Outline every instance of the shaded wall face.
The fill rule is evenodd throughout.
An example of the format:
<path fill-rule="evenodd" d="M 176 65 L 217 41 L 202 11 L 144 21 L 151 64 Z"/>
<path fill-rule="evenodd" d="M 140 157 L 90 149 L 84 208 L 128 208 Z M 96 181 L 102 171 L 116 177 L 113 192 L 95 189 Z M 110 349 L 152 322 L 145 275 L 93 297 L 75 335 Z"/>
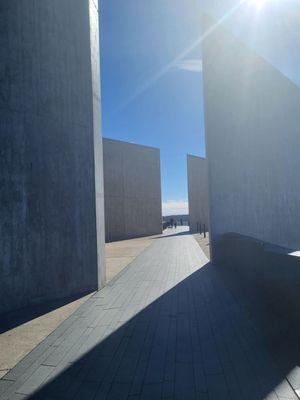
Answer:
<path fill-rule="evenodd" d="M 104 170 L 105 206 L 105 220 L 106 240 L 110 241 L 149 235 L 161 233 L 162 225 L 161 192 L 160 161 L 160 153 L 158 149 L 112 140 L 104 139 L 103 144 Z"/>
<path fill-rule="evenodd" d="M 201 224 L 203 229 L 204 223 L 207 229 L 208 227 L 209 218 L 208 193 L 207 160 L 196 156 L 188 155 L 187 158 L 188 185 L 189 205 L 189 212 L 190 228 L 191 232 L 198 232 Z"/>
<path fill-rule="evenodd" d="M 300 248 L 300 182 L 299 178 L 300 164 L 299 150 L 300 146 L 299 128 L 300 124 L 300 90 L 265 61 L 223 29 L 219 28 L 205 40 L 203 52 L 206 138 L 209 167 L 210 201 L 210 219 L 213 245 L 223 233 L 236 232 L 289 248 Z"/>
<path fill-rule="evenodd" d="M 0 218 L 0 312 L 23 306 L 29 303 L 95 289 L 103 283 L 99 281 L 102 259 L 100 253 L 97 261 L 96 199 L 99 207 L 103 209 L 103 191 L 100 179 L 95 190 L 95 173 L 102 175 L 101 139 L 97 137 L 99 131 L 97 109 L 99 102 L 98 66 L 99 50 L 97 45 L 98 29 L 98 13 L 95 1 L 81 0 L 44 0 L 39 2 L 31 0 L 13 0 L 0 7 L 1 25 L 0 59 L 3 66 L 0 71 L 0 152 L 1 187 Z M 104 241 L 103 212 L 98 214 L 98 248 Z"/>

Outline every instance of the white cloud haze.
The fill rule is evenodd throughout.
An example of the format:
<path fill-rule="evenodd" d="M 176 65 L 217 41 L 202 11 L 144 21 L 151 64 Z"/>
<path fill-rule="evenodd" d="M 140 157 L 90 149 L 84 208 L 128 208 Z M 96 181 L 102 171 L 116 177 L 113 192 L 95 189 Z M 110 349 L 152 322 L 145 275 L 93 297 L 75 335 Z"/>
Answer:
<path fill-rule="evenodd" d="M 178 69 L 193 72 L 201 72 L 202 70 L 202 60 L 200 59 L 187 59 L 179 62 L 178 61 L 177 67 Z"/>
<path fill-rule="evenodd" d="M 169 200 L 165 202 L 163 202 L 162 207 L 163 214 L 164 216 L 171 215 L 175 215 L 188 214 L 188 202 L 184 200 Z"/>

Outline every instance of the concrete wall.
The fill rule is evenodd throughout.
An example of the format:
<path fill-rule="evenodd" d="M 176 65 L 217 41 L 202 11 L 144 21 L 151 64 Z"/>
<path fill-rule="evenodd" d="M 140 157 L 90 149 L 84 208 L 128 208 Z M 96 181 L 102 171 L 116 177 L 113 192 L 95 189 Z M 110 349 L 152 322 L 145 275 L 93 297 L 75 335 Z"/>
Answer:
<path fill-rule="evenodd" d="M 105 200 L 105 221 L 106 241 L 110 241 L 126 239 L 135 237 L 151 235 L 161 233 L 162 225 L 161 188 L 160 163 L 160 153 L 159 149 L 108 139 L 103 139 L 104 176 Z"/>
<path fill-rule="evenodd" d="M 0 312 L 17 308 L 32 303 L 98 289 L 104 282 L 104 233 L 102 161 L 102 143 L 100 135 L 100 106 L 98 13 L 96 0 L 10 0 L 0 7 L 1 32 L 0 47 L 0 172 Z"/>
<path fill-rule="evenodd" d="M 270 310 L 272 315 L 276 314 L 278 319 L 280 318 L 281 326 L 286 326 L 286 319 L 292 326 L 292 331 L 300 333 L 300 294 L 299 290 L 300 272 L 300 257 L 286 251 L 286 249 L 275 245 L 270 245 L 259 240 L 235 233 L 229 233 L 223 235 L 221 239 L 217 241 L 217 262 L 221 262 L 222 266 L 221 270 L 225 272 L 227 284 L 228 282 L 228 272 L 231 271 L 241 290 L 248 300 L 247 305 L 257 304 Z"/>
<path fill-rule="evenodd" d="M 190 231 L 195 232 L 199 231 L 199 225 L 201 224 L 203 229 L 204 229 L 203 225 L 205 224 L 207 230 L 208 228 L 209 217 L 208 194 L 208 183 L 207 162 L 206 158 L 199 157 L 191 155 L 187 155 L 188 190 L 189 206 L 189 211 Z"/>
<path fill-rule="evenodd" d="M 300 249 L 300 181 L 299 177 L 300 165 L 299 151 L 300 147 L 300 90 L 290 81 L 247 46 L 241 43 L 223 28 L 218 28 L 204 40 L 203 53 L 203 60 L 205 115 L 207 153 L 209 164 L 210 204 L 210 219 L 213 249 L 214 245 L 221 235 L 227 232 L 235 232 L 288 248 Z"/>

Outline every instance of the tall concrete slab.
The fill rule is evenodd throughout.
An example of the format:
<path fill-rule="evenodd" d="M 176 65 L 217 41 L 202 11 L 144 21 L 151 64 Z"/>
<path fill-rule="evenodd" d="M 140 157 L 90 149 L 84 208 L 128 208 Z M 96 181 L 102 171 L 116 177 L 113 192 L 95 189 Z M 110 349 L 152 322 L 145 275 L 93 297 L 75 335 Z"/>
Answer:
<path fill-rule="evenodd" d="M 215 245 L 223 233 L 235 232 L 291 249 L 300 249 L 300 181 L 299 177 L 300 165 L 299 149 L 300 145 L 300 89 L 271 65 L 222 27 L 218 27 L 206 38 L 203 47 L 203 63 L 205 116 L 207 151 L 209 167 L 210 203 L 210 222 L 212 238 L 212 249 L 214 254 Z"/>
<path fill-rule="evenodd" d="M 12 0 L 0 3 L 1 36 L 0 57 L 1 61 L 0 76 L 0 174 L 0 312 L 11 310 L 29 304 L 95 290 L 104 284 L 104 232 L 102 150 L 100 130 L 99 35 L 97 0 Z"/>
<path fill-rule="evenodd" d="M 201 229 L 204 229 L 204 224 L 206 229 L 208 229 L 209 221 L 208 189 L 208 183 L 207 160 L 206 158 L 190 155 L 188 153 L 187 158 L 188 189 L 189 212 L 190 230 L 192 232 L 198 232 L 200 229 L 200 223 L 201 225 Z"/>
<path fill-rule="evenodd" d="M 161 233 L 162 229 L 161 181 L 160 166 L 160 153 L 159 149 L 110 139 L 103 139 L 104 177 L 105 201 L 105 229 L 107 242 L 157 234 Z"/>

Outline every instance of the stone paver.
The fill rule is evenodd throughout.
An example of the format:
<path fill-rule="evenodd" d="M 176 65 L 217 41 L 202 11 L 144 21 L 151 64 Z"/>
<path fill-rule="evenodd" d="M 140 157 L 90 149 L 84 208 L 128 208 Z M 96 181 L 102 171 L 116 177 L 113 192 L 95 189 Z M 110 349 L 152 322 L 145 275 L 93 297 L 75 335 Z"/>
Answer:
<path fill-rule="evenodd" d="M 82 304 L 92 295 L 90 294 L 72 301 L 66 298 L 66 304 L 62 301 L 56 301 L 30 307 L 10 313 L 4 316 L 0 316 L 2 319 L 0 326 L 0 378 L 6 374 L 23 358 L 43 340 L 77 309 Z M 105 244 L 106 262 L 106 267 L 107 280 L 109 281 L 117 275 L 151 244 L 153 237 L 145 237 L 143 238 L 133 239 L 110 243 Z"/>
<path fill-rule="evenodd" d="M 260 331 L 247 311 L 235 298 L 222 280 L 217 268 L 209 264 L 207 259 L 192 235 L 178 235 L 154 239 L 152 244 L 102 290 L 93 296 L 65 321 L 0 381 L 0 399 L 81 399 L 90 400 L 154 399 L 264 400 L 298 399 L 295 392 L 265 346 Z"/>
<path fill-rule="evenodd" d="M 157 236 L 150 236 L 140 238 L 125 240 L 115 242 L 107 243 L 105 245 L 106 274 L 107 283 L 108 282 L 124 269 L 128 265 L 140 254 L 149 246 L 152 244 L 152 239 Z"/>
<path fill-rule="evenodd" d="M 0 378 L 6 374 L 10 370 L 23 358 L 42 341 L 65 320 L 82 304 L 92 295 L 90 294 L 61 305 L 60 301 L 55 301 L 42 305 L 34 306 L 30 308 L 15 311 L 4 316 L 0 316 L 1 321 L 0 328 Z"/>

